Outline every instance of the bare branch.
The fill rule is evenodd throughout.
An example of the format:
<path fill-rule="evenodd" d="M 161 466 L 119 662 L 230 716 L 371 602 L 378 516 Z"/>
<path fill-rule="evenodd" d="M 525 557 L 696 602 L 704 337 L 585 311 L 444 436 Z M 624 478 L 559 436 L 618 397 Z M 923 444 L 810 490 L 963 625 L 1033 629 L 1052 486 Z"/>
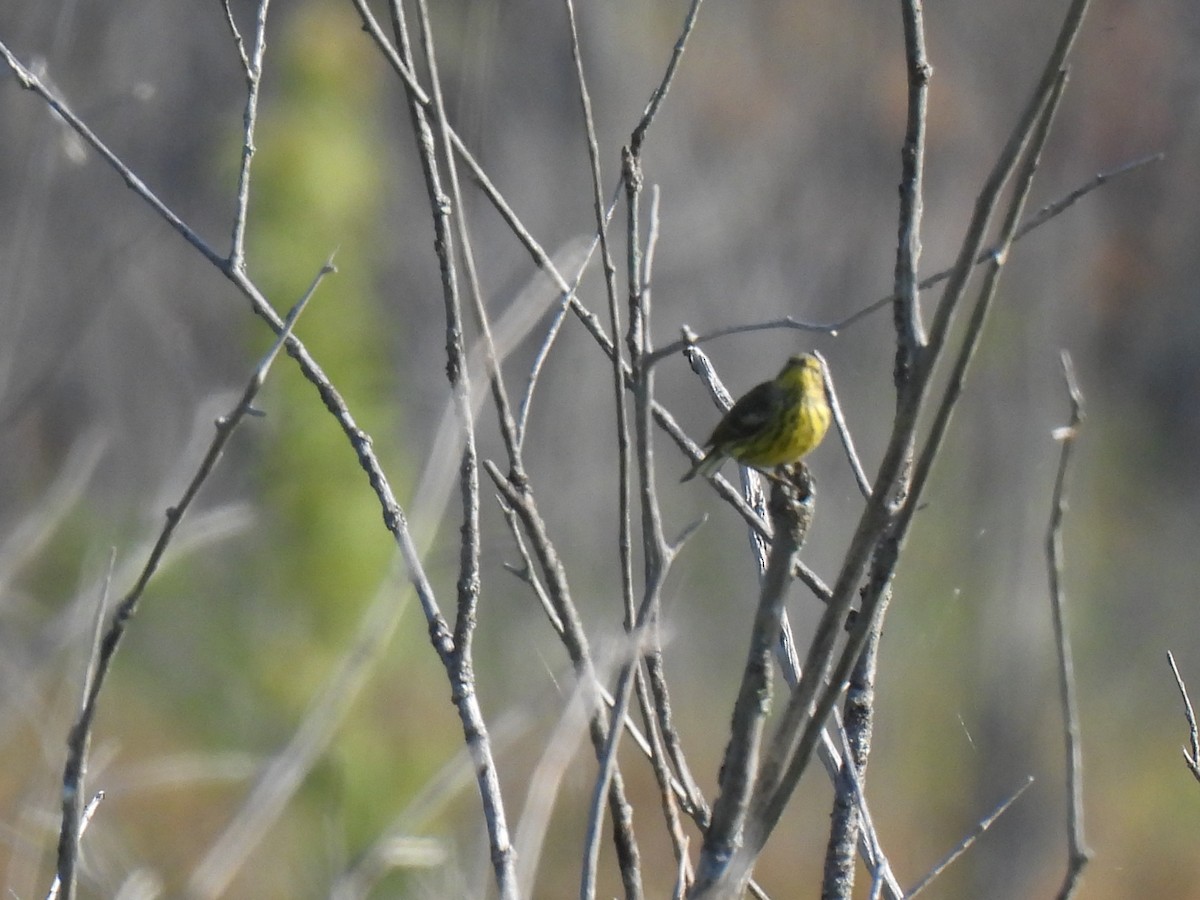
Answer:
<path fill-rule="evenodd" d="M 105 791 L 98 791 L 80 813 L 78 831 L 80 836 L 85 832 L 101 802 L 105 797 Z M 60 878 L 56 873 L 46 896 L 46 900 L 55 900 L 59 897 L 62 884 Z"/>
<path fill-rule="evenodd" d="M 1063 720 L 1066 777 L 1068 789 L 1067 824 L 1068 849 L 1067 870 L 1058 895 L 1059 900 L 1067 900 L 1074 894 L 1080 876 L 1090 857 L 1084 836 L 1083 813 L 1082 757 L 1080 743 L 1078 709 L 1075 693 L 1075 681 L 1070 641 L 1065 622 L 1065 594 L 1062 584 L 1062 526 L 1067 508 L 1066 493 L 1071 452 L 1084 417 L 1082 394 L 1077 382 L 1069 354 L 1063 350 L 1062 362 L 1071 408 L 1069 423 L 1064 427 L 1056 430 L 1055 435 L 1062 447 L 1053 495 L 1046 545 L 1051 606 L 1058 657 L 1059 686 Z"/>
<path fill-rule="evenodd" d="M 750 808 L 753 787 L 758 776 L 760 748 L 770 699 L 772 659 L 780 631 L 783 603 L 795 560 L 812 517 L 812 497 L 807 474 L 801 463 L 797 470 L 802 474 L 794 486 L 773 480 L 770 509 L 775 535 L 755 617 L 747 659 L 732 717 L 731 733 L 720 770 L 719 794 L 713 806 L 712 822 L 706 834 L 691 897 L 724 896 L 721 886 L 738 886 L 729 896 L 739 896 L 749 879 L 750 866 L 732 872 Z"/>
<path fill-rule="evenodd" d="M 251 163 L 255 152 L 254 139 L 266 43 L 265 36 L 269 0 L 260 0 L 256 20 L 254 44 L 251 56 L 247 58 L 245 49 L 229 8 L 228 0 L 224 0 L 228 23 L 232 31 L 242 60 L 247 92 L 243 121 L 242 151 L 236 196 L 236 210 L 234 220 L 229 263 L 232 268 L 243 272 L 245 268 L 245 237 L 248 213 Z"/>
<path fill-rule="evenodd" d="M 474 416 L 472 408 L 470 373 L 467 359 L 451 215 L 456 208 L 460 239 L 466 237 L 457 178 L 451 168 L 450 180 L 453 197 L 445 196 L 436 146 L 425 105 L 410 91 L 408 96 L 411 119 L 426 186 L 443 289 L 447 362 L 446 369 L 464 442 L 459 475 L 462 515 L 455 623 L 452 635 L 453 652 L 444 661 L 466 740 L 473 757 L 488 836 L 493 871 L 500 897 L 506 900 L 517 896 L 515 861 L 498 774 L 485 720 L 477 698 L 472 655 L 472 642 L 481 587 L 480 564 L 481 557 L 479 479 Z M 417 4 L 421 42 L 430 78 L 433 105 L 429 108 L 448 164 L 453 161 L 438 66 L 427 6 L 423 0 Z M 412 70 L 414 59 L 401 1 L 389 3 L 394 35 L 404 62 Z M 469 257 L 469 244 L 461 247 Z"/>
<path fill-rule="evenodd" d="M 613 342 L 611 356 L 615 405 L 618 458 L 617 492 L 618 548 L 621 590 L 627 628 L 633 628 L 634 606 L 632 575 L 631 498 L 630 474 L 631 466 L 629 429 L 625 391 L 625 365 L 619 339 L 620 317 L 615 267 L 607 235 L 607 218 L 603 196 L 601 164 L 590 95 L 584 70 L 573 0 L 565 0 L 570 36 L 570 44 L 587 143 L 597 233 L 599 240 Z M 618 865 L 627 898 L 640 898 L 643 894 L 639 853 L 630 820 L 617 818 L 613 824 Z M 591 898 L 595 888 L 595 863 L 598 853 L 598 845 L 589 844 L 583 869 L 580 897 Z M 601 752 L 602 781 L 612 782 L 613 758 L 606 748 L 615 746 L 620 736 L 609 733 L 605 742 L 606 750 Z M 618 692 L 617 709 L 627 702 L 628 693 Z M 623 730 L 624 714 L 612 724 L 613 731 Z"/>
<path fill-rule="evenodd" d="M 898 392 L 907 391 L 912 380 L 912 370 L 924 341 L 918 301 L 918 267 L 921 250 L 920 232 L 923 209 L 923 185 L 928 84 L 933 71 L 926 56 L 922 5 L 920 0 L 903 0 L 901 7 L 906 57 L 906 69 L 908 90 L 906 134 L 901 152 L 902 171 L 900 185 L 899 223 L 894 282 L 894 324 L 897 335 L 897 350 L 894 379 Z"/>
<path fill-rule="evenodd" d="M 858 457 L 851 434 L 839 402 L 829 366 L 823 355 L 814 350 L 813 354 L 821 360 L 826 397 L 833 416 L 833 420 L 856 482 L 864 498 L 869 498 L 871 490 L 870 482 Z"/>
<path fill-rule="evenodd" d="M 1184 704 L 1186 718 L 1189 727 L 1190 751 L 1186 746 L 1181 749 L 1189 769 L 1198 782 L 1200 782 L 1200 736 L 1193 707 L 1185 684 L 1176 665 L 1173 655 L 1169 650 L 1167 657 Z"/>
<path fill-rule="evenodd" d="M 982 835 L 1032 784 L 1034 780 L 1030 775 L 1025 783 L 988 815 L 978 822 L 974 830 L 970 833 L 914 887 L 905 893 L 905 900 L 911 900 L 925 889 L 978 840 Z"/>
<path fill-rule="evenodd" d="M 898 302 L 895 292 L 876 300 L 846 317 L 830 323 L 814 323 L 801 321 L 792 316 L 755 323 L 741 324 L 719 328 L 701 335 L 689 335 L 656 349 L 648 359 L 647 364 L 652 365 L 683 351 L 690 345 L 704 344 L 726 336 L 772 330 L 790 329 L 836 337 L 842 332 L 866 317 Z M 1013 244 L 1059 215 L 1087 194 L 1117 178 L 1165 158 L 1165 154 L 1160 152 L 1139 157 L 1097 174 L 1088 181 L 1058 200 L 1046 205 L 1022 224 L 1013 237 Z M 948 279 L 956 271 L 953 265 L 919 281 L 918 289 L 923 291 Z M 1000 252 L 999 244 L 979 250 L 974 260 L 976 265 L 986 262 Z"/>
<path fill-rule="evenodd" d="M 197 470 L 178 503 L 167 509 L 165 524 L 135 584 L 114 611 L 100 644 L 94 664 L 89 664 L 89 677 L 79 713 L 68 738 L 68 754 L 63 776 L 63 816 L 59 840 L 57 869 L 63 900 L 69 900 L 74 892 L 79 834 L 79 812 L 91 733 L 99 696 L 130 621 L 149 582 L 157 569 L 178 525 L 222 455 L 225 445 L 245 416 L 253 413 L 252 402 L 263 384 L 271 365 L 286 341 L 298 317 L 325 276 L 335 270 L 330 260 L 321 269 L 305 294 L 290 311 L 280 334 L 253 372 L 239 401 L 231 412 L 217 419 L 213 439 Z"/>
<path fill-rule="evenodd" d="M 646 134 L 654 119 L 672 83 L 686 47 L 687 41 L 695 26 L 702 0 L 692 0 L 683 24 L 681 34 L 677 39 L 670 59 L 659 84 L 654 90 L 642 116 L 632 133 L 629 147 L 629 151 L 633 157 L 640 157 L 641 147 Z"/>

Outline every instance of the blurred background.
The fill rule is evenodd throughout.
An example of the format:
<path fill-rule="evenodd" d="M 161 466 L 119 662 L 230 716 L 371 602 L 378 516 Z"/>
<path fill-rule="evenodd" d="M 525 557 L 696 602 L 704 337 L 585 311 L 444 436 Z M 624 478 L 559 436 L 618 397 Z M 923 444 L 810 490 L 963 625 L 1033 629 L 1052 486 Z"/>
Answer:
<path fill-rule="evenodd" d="M 1166 157 L 1091 194 L 1018 245 L 899 575 L 883 641 L 868 799 L 899 882 L 910 886 L 1029 775 L 1035 783 L 926 897 L 1049 897 L 1066 868 L 1064 764 L 1043 546 L 1059 449 L 1050 432 L 1068 418 L 1059 351 L 1073 355 L 1087 403 L 1064 533 L 1068 608 L 1081 707 L 1087 839 L 1096 856 L 1085 874 L 1085 897 L 1200 897 L 1200 791 L 1179 756 L 1187 731 L 1166 651 L 1200 695 L 1200 611 L 1195 604 L 1200 370 L 1200 9 L 1186 0 L 1146 4 L 1098 0 L 1088 15 L 1030 209 L 1058 199 L 1102 171 L 1160 150 Z M 335 878 L 390 832 L 393 867 L 371 896 L 484 896 L 490 881 L 474 784 L 455 759 L 463 739 L 445 680 L 361 469 L 309 384 L 285 357 L 203 493 L 132 625 L 100 704 L 89 784 L 108 792 L 85 839 L 82 896 L 178 896 L 337 667 L 377 602 L 379 657 L 302 784 L 224 890 L 227 896 L 326 896 Z M 111 549 L 114 597 L 128 592 L 159 529 L 271 336 L 235 289 L 6 71 L 0 88 L 0 864 L 10 896 L 44 896 L 53 869 L 62 764 Z M 902 37 L 896 4 L 706 3 L 676 81 L 644 146 L 645 180 L 661 191 L 652 332 L 655 340 L 789 315 L 811 322 L 835 321 L 891 292 L 905 92 Z M 325 281 L 296 330 L 369 432 L 405 509 L 437 478 L 435 436 L 447 405 L 443 309 L 426 198 L 403 94 L 348 3 L 308 0 L 272 8 L 248 225 L 247 271 L 280 311 L 293 304 L 334 250 L 339 273 Z M 58 90 L 76 113 L 220 254 L 229 252 L 245 84 L 220 4 L 9 2 L 0 7 L 0 40 Z M 561 260 L 578 260 L 593 224 L 590 178 L 563 5 L 529 0 L 442 0 L 434 11 L 438 54 L 454 126 L 536 238 Z M 1066 4 L 1004 1 L 926 9 L 931 83 L 922 274 L 950 265 L 980 185 L 1040 74 Z M 526 465 L 599 654 L 613 654 L 621 628 L 611 376 L 605 357 L 573 318 L 551 350 L 530 410 Z M 742 523 L 704 483 L 677 484 L 687 461 L 661 437 L 656 457 L 667 535 L 709 516 L 674 565 L 663 612 L 675 714 L 696 775 L 712 795 L 758 586 Z M 483 584 L 476 666 L 511 818 L 518 819 L 533 768 L 569 697 L 570 666 L 534 598 L 504 567 L 520 557 L 485 483 Z M 873 473 L 891 425 L 893 327 L 886 311 L 832 336 L 780 330 L 727 337 L 706 347 L 734 395 L 773 374 L 789 353 L 814 346 L 827 357 L 864 464 Z M 607 192 L 616 185 L 620 152 L 665 67 L 686 11 L 685 2 L 615 0 L 578 9 Z M 556 294 L 483 198 L 470 187 L 466 205 L 489 311 L 519 310 L 531 329 L 504 363 L 510 392 L 519 397 Z M 831 790 L 816 771 L 805 779 L 757 874 L 774 898 L 817 893 Z M 804 559 L 831 580 L 863 504 L 832 440 L 810 457 L 820 499 Z M 573 896 L 594 762 L 585 746 L 565 778 L 543 856 L 537 897 Z M 453 610 L 458 499 L 417 503 L 414 520 L 443 609 Z M 673 876 L 649 769 L 627 751 L 624 768 L 638 813 L 650 896 L 667 896 Z M 658 367 L 659 400 L 700 440 L 718 414 L 682 358 Z M 816 618 L 814 600 L 797 586 L 789 606 L 802 643 Z M 504 463 L 493 412 L 479 414 L 481 455 Z M 579 296 L 608 322 L 594 262 Z M 254 5 L 237 1 L 233 15 L 250 41 Z M 609 864 L 601 895 L 620 891 Z"/>

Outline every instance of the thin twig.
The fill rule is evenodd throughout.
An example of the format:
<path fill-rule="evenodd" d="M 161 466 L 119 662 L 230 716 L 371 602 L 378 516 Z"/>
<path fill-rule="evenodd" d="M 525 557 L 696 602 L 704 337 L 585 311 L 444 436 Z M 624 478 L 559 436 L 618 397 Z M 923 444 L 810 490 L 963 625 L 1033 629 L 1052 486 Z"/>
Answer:
<path fill-rule="evenodd" d="M 427 865 L 445 866 L 451 853 L 450 844 L 440 838 L 419 836 L 435 832 L 452 802 L 476 789 L 477 782 L 472 755 L 464 745 L 440 766 L 437 772 L 422 781 L 420 788 L 385 828 L 375 835 L 370 845 L 348 862 L 332 881 L 328 893 L 329 900 L 366 900 L 381 879 L 396 868 Z M 493 744 L 499 754 L 511 749 L 519 739 L 530 731 L 532 717 L 529 710 L 515 710 L 499 716 L 491 728 Z M 531 896 L 521 892 L 520 897 Z"/>
<path fill-rule="evenodd" d="M 641 118 L 633 130 L 629 147 L 630 154 L 635 158 L 640 158 L 641 149 L 645 136 L 655 117 L 673 81 L 686 47 L 687 41 L 695 26 L 702 0 L 692 0 L 684 21 L 681 33 L 677 39 L 660 83 L 654 90 Z"/>
<path fill-rule="evenodd" d="M 570 44 L 587 145 L 596 231 L 600 241 L 601 263 L 604 276 L 613 341 L 612 366 L 618 460 L 617 496 L 619 572 L 626 627 L 632 629 L 635 616 L 632 577 L 631 494 L 630 473 L 631 467 L 629 426 L 625 390 L 625 367 L 620 341 L 620 315 L 615 266 L 608 240 L 599 147 L 582 55 L 573 0 L 564 0 L 569 28 Z M 634 900 L 643 896 L 639 853 L 630 817 L 613 819 L 614 839 L 618 865 L 627 898 Z M 580 895 L 585 900 L 594 896 L 596 867 L 598 859 L 598 832 L 596 828 L 586 846 Z M 615 761 L 611 751 L 619 741 L 619 731 L 623 730 L 624 711 L 613 723 L 601 755 L 601 781 L 612 784 Z M 627 686 L 617 696 L 617 710 L 628 701 Z"/>
<path fill-rule="evenodd" d="M 1184 704 L 1186 720 L 1189 728 L 1190 750 L 1186 747 L 1181 748 L 1184 757 L 1188 767 L 1198 782 L 1200 782 L 1200 731 L 1198 731 L 1195 713 L 1185 684 L 1177 667 L 1172 653 L 1168 650 L 1167 657 Z"/>
<path fill-rule="evenodd" d="M 213 440 L 178 503 L 167 509 L 165 524 L 135 584 L 114 611 L 100 644 L 98 653 L 79 713 L 68 738 L 68 753 L 63 776 L 63 819 L 59 839 L 57 872 L 61 883 L 63 900 L 70 900 L 74 890 L 79 837 L 78 799 L 82 793 L 91 733 L 99 696 L 130 621 L 180 522 L 219 460 L 228 441 L 245 416 L 253 414 L 252 402 L 264 383 L 267 373 L 290 333 L 298 317 L 325 276 L 335 270 L 329 260 L 317 274 L 308 290 L 292 309 L 283 324 L 283 330 L 253 372 L 241 397 L 232 411 L 216 420 Z"/>
<path fill-rule="evenodd" d="M 918 895 L 975 843 L 975 841 L 1033 784 L 1034 778 L 1030 775 L 1024 784 L 983 819 L 979 821 L 973 830 L 941 861 L 919 882 L 904 895 L 905 900 L 910 900 Z"/>
<path fill-rule="evenodd" d="M 685 883 L 691 882 L 691 865 L 676 798 L 671 788 L 671 765 L 688 794 L 686 803 L 707 819 L 707 804 L 689 768 L 673 721 L 670 694 L 665 671 L 661 623 L 661 594 L 667 571 L 694 528 L 669 544 L 664 534 L 654 463 L 654 431 L 651 411 L 654 392 L 654 371 L 641 364 L 652 347 L 652 273 L 660 230 L 660 191 L 656 185 L 651 188 L 645 255 L 639 246 L 639 200 L 642 182 L 641 161 L 632 148 L 623 155 L 623 174 L 628 208 L 627 249 L 630 315 L 629 344 L 633 370 L 639 501 L 641 507 L 645 598 L 638 612 L 637 629 L 642 632 L 642 665 L 635 672 L 638 701 L 652 749 L 651 764 L 659 790 L 661 807 L 677 865 L 683 869 Z"/>
<path fill-rule="evenodd" d="M 485 460 L 484 469 L 500 491 L 505 501 L 515 511 L 530 542 L 558 621 L 562 627 L 560 637 L 578 677 L 586 683 L 598 685 L 597 695 L 602 693 L 586 634 L 571 594 L 564 567 L 527 483 L 517 483 L 503 475 L 493 462 Z M 609 795 L 609 807 L 613 817 L 618 844 L 628 837 L 619 830 L 632 818 L 632 811 L 625 794 L 624 783 L 619 772 L 614 772 Z M 605 703 L 597 702 L 588 725 L 590 738 L 598 759 L 607 741 L 611 721 Z"/>
<path fill-rule="evenodd" d="M 690 345 L 704 344 L 726 336 L 772 330 L 789 329 L 834 336 L 865 318 L 895 303 L 898 297 L 894 292 L 874 301 L 842 319 L 827 323 L 814 323 L 801 321 L 792 316 L 755 323 L 741 324 L 719 328 L 701 335 L 686 336 L 656 349 L 647 360 L 647 365 L 654 365 L 685 350 Z M 1133 159 L 1095 175 L 1085 183 L 1058 200 L 1046 205 L 1023 223 L 1013 237 L 1013 244 L 1062 213 L 1087 194 L 1117 178 L 1165 158 L 1165 154 L 1158 152 Z M 918 290 L 924 291 L 948 279 L 955 271 L 955 265 L 920 280 Z M 999 252 L 999 246 L 995 245 L 979 250 L 974 261 L 976 265 L 986 262 Z"/>
<path fill-rule="evenodd" d="M 1066 819 L 1068 844 L 1067 871 L 1058 895 L 1059 900 L 1068 900 L 1075 892 L 1080 876 L 1090 857 L 1084 835 L 1083 812 L 1083 775 L 1078 708 L 1075 692 L 1075 681 L 1070 640 L 1065 621 L 1065 592 L 1062 585 L 1062 527 L 1067 508 L 1066 492 L 1071 454 L 1084 417 L 1082 394 L 1077 382 L 1069 353 L 1063 350 L 1062 363 L 1071 409 L 1068 425 L 1055 430 L 1055 436 L 1062 446 L 1053 495 L 1046 544 L 1050 597 L 1058 659 L 1059 686 L 1063 720 L 1066 777 L 1068 790 L 1067 815 Z"/>
<path fill-rule="evenodd" d="M 64 774 L 62 802 L 62 822 L 59 839 L 57 873 L 50 891 L 51 896 L 57 896 L 64 883 L 63 896 L 69 898 L 75 891 L 75 875 L 78 863 L 80 838 L 85 828 L 83 802 L 87 769 L 87 755 L 90 744 L 90 733 L 86 730 L 77 749 L 70 740 L 68 750 L 70 755 L 78 754 L 78 772 Z M 116 554 L 114 549 L 110 554 L 103 582 L 97 600 L 92 630 L 92 636 L 80 696 L 79 716 L 87 712 L 88 702 L 98 678 L 102 678 L 101 669 L 101 641 L 115 563 Z"/>
<path fill-rule="evenodd" d="M 600 244 L 600 232 L 596 232 L 592 238 L 583 259 L 579 262 L 574 275 L 568 284 L 561 279 L 559 303 L 534 354 L 519 407 L 517 418 L 518 445 L 524 445 L 529 415 L 532 409 L 533 397 L 545 364 L 566 320 L 568 312 L 575 312 L 577 317 L 584 308 L 576 295 L 593 255 Z M 615 212 L 621 187 L 619 183 L 615 188 L 613 198 L 604 211 L 604 225 L 605 231 Z M 591 324 L 595 328 L 599 328 L 598 321 L 589 311 L 583 318 L 585 325 Z M 600 345 L 607 348 L 607 335 Z M 515 214 L 509 225 L 513 227 L 515 220 Z M 595 335 L 604 334 L 601 328 Z M 519 237 L 522 231 L 514 231 Z"/>
<path fill-rule="evenodd" d="M 505 566 L 515 575 L 530 586 L 544 607 L 551 625 L 559 636 L 565 640 L 564 628 L 548 592 L 532 569 L 532 563 L 525 540 L 521 535 L 515 512 L 507 502 L 501 499 L 501 507 L 524 562 L 523 567 Z M 708 821 L 697 811 L 692 802 L 691 794 L 679 781 L 671 778 L 670 789 L 686 811 L 699 825 Z M 643 735 L 634 722 L 627 717 L 625 727 L 643 754 L 649 759 L 653 757 L 654 751 L 650 739 Z M 610 710 L 615 706 L 615 699 L 602 684 L 597 682 L 594 687 L 600 698 Z"/>
<path fill-rule="evenodd" d="M 18 60 L 4 43 L 0 41 L 0 53 L 16 77 L 21 87 L 35 93 L 118 173 L 127 186 L 153 208 L 155 212 L 217 268 L 226 271 L 227 261 L 208 244 L 146 186 L 144 182 L 110 150 L 91 129 L 69 109 L 64 101 L 31 71 Z"/>
<path fill-rule="evenodd" d="M 832 412 L 833 420 L 856 482 L 864 498 L 870 498 L 871 485 L 856 451 L 852 437 L 839 402 L 829 366 L 823 355 L 814 350 L 812 354 L 819 358 L 822 364 L 824 386 L 828 404 Z"/>
<path fill-rule="evenodd" d="M 580 741 L 586 733 L 596 705 L 596 690 L 600 682 L 589 683 L 577 680 L 554 728 L 543 743 L 543 749 L 530 775 L 524 803 L 520 811 L 514 842 L 517 859 L 517 881 L 520 897 L 534 897 L 537 868 L 551 820 L 555 798 L 574 758 Z"/>
<path fill-rule="evenodd" d="M 244 74 L 249 78 L 251 71 L 251 64 L 247 55 L 243 39 L 232 12 L 230 0 L 222 0 L 222 5 L 225 15 L 226 23 L 234 40 L 242 66 Z"/>
<path fill-rule="evenodd" d="M 613 695 L 614 699 L 612 721 L 606 741 L 598 757 L 598 771 L 588 809 L 581 874 L 580 900 L 591 900 L 595 895 L 601 833 L 605 800 L 609 795 L 613 778 L 617 772 L 617 755 L 633 691 L 638 658 L 643 650 L 641 646 L 645 630 L 637 626 L 628 636 L 629 643 Z M 621 872 L 628 896 L 630 879 L 626 872 Z M 640 892 L 640 865 L 633 871 Z M 649 609 L 651 593 L 647 592 L 647 601 L 642 609 Z"/>
<path fill-rule="evenodd" d="M 228 0 L 224 2 L 229 26 L 232 30 L 243 65 L 243 71 L 246 83 L 246 101 L 243 118 L 242 151 L 236 192 L 234 220 L 229 261 L 230 266 L 239 271 L 245 271 L 245 238 L 248 213 L 251 163 L 255 152 L 254 139 L 266 44 L 266 25 L 269 0 L 260 0 L 256 18 L 254 44 L 251 56 L 247 58 L 245 49 L 229 8 Z"/>

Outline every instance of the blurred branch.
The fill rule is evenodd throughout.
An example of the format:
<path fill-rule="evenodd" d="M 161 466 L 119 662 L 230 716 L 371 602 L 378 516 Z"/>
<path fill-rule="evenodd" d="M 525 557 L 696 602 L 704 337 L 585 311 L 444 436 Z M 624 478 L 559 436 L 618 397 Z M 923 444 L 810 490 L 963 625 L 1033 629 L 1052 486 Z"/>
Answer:
<path fill-rule="evenodd" d="M 526 542 L 521 533 L 516 514 L 510 505 L 502 500 L 501 507 L 523 560 L 523 566 L 519 568 L 509 565 L 505 566 L 510 572 L 530 586 L 542 604 L 553 629 L 565 644 L 564 626 L 545 587 L 532 569 L 532 562 Z M 693 798 L 699 794 L 686 788 L 678 781 L 672 779 L 669 788 L 682 804 L 686 812 L 699 824 L 703 825 L 706 820 L 704 814 L 693 805 Z M 653 759 L 652 741 L 641 733 L 634 722 L 627 718 L 624 726 L 647 759 Z M 600 698 L 611 710 L 615 705 L 615 699 L 600 682 L 594 686 Z"/>
<path fill-rule="evenodd" d="M 125 632 L 149 581 L 156 571 L 177 527 L 220 458 L 229 439 L 245 416 L 255 413 L 252 403 L 299 316 L 325 276 L 335 270 L 330 260 L 319 271 L 305 294 L 291 310 L 283 324 L 283 330 L 253 372 L 239 401 L 231 412 L 216 419 L 214 437 L 198 468 L 179 501 L 166 511 L 166 522 L 134 586 L 115 609 L 88 669 L 80 711 L 68 737 L 68 752 L 63 775 L 63 814 L 58 847 L 57 873 L 61 883 L 61 900 L 70 900 L 74 892 L 80 830 L 80 814 L 91 732 L 99 696 Z"/>
<path fill-rule="evenodd" d="M 78 818 L 79 823 L 77 839 L 85 832 L 101 802 L 105 797 L 105 791 L 98 791 L 82 810 Z M 60 876 L 56 874 L 46 896 L 46 900 L 57 900 L 60 894 L 62 883 Z"/>
<path fill-rule="evenodd" d="M 1082 771 L 1078 710 L 1070 640 L 1065 623 L 1065 597 L 1062 585 L 1062 526 L 1067 508 L 1066 491 L 1071 454 L 1084 417 L 1082 396 L 1069 354 L 1063 350 L 1062 363 L 1071 409 L 1068 425 L 1055 430 L 1055 436 L 1061 443 L 1062 447 L 1053 495 L 1046 545 L 1051 605 L 1058 658 L 1060 701 L 1062 707 L 1068 793 L 1067 824 L 1068 850 L 1067 871 L 1058 896 L 1059 900 L 1068 900 L 1075 892 L 1079 878 L 1090 857 L 1084 836 Z"/>
<path fill-rule="evenodd" d="M 192 871 L 188 881 L 188 896 L 194 900 L 223 897 L 247 858 L 269 832 L 328 747 L 341 723 L 349 715 L 372 670 L 391 640 L 406 605 L 397 601 L 394 578 L 389 577 L 361 618 L 356 635 L 314 695 L 288 742 L 269 759 L 238 808 Z"/>
<path fill-rule="evenodd" d="M 1200 736 L 1193 707 L 1185 684 L 1180 674 L 1172 653 L 1168 650 L 1167 657 L 1185 708 L 1185 714 L 1189 729 L 1190 750 L 1186 747 L 1181 748 L 1188 767 L 1198 782 L 1200 782 Z"/>
<path fill-rule="evenodd" d="M 112 167 L 127 185 L 169 225 L 230 280 L 250 302 L 253 313 L 264 321 L 276 335 L 282 335 L 287 352 L 297 363 L 303 375 L 317 390 L 323 404 L 347 438 L 380 503 L 385 525 L 393 536 L 408 566 L 409 576 L 430 626 L 431 639 L 444 661 L 452 649 L 448 630 L 409 529 L 407 521 L 375 453 L 369 435 L 360 428 L 339 392 L 310 354 L 304 344 L 285 330 L 284 323 L 258 288 L 244 272 L 222 257 L 153 193 L 64 103 L 12 55 L 1 41 L 0 51 L 23 87 L 36 93 Z"/>
<path fill-rule="evenodd" d="M 589 683 L 579 679 L 575 683 L 557 723 L 543 744 L 543 749 L 527 782 L 528 786 L 516 833 L 517 864 L 519 896 L 529 899 L 537 895 L 535 889 L 537 869 L 546 835 L 549 829 L 555 800 L 568 769 L 574 759 L 578 744 L 586 732 L 589 720 L 594 716 L 599 681 Z"/>
<path fill-rule="evenodd" d="M 19 62 L 4 43 L 0 41 L 0 53 L 22 87 L 35 93 L 71 128 L 113 168 L 131 190 L 140 197 L 179 234 L 211 263 L 232 278 L 230 263 L 214 250 L 147 187 L 141 179 L 113 153 L 87 125 L 73 113 L 59 97 L 25 66 Z"/>

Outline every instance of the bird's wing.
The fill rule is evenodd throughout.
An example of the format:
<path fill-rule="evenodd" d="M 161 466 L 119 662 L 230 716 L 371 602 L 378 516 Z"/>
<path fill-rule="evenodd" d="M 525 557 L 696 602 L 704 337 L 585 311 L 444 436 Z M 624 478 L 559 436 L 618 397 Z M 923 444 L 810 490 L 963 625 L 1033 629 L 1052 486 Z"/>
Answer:
<path fill-rule="evenodd" d="M 758 432 L 777 415 L 780 404 L 783 403 L 785 391 L 773 382 L 764 382 L 754 387 L 736 402 L 715 429 L 708 444 L 715 446 L 745 440 Z"/>

